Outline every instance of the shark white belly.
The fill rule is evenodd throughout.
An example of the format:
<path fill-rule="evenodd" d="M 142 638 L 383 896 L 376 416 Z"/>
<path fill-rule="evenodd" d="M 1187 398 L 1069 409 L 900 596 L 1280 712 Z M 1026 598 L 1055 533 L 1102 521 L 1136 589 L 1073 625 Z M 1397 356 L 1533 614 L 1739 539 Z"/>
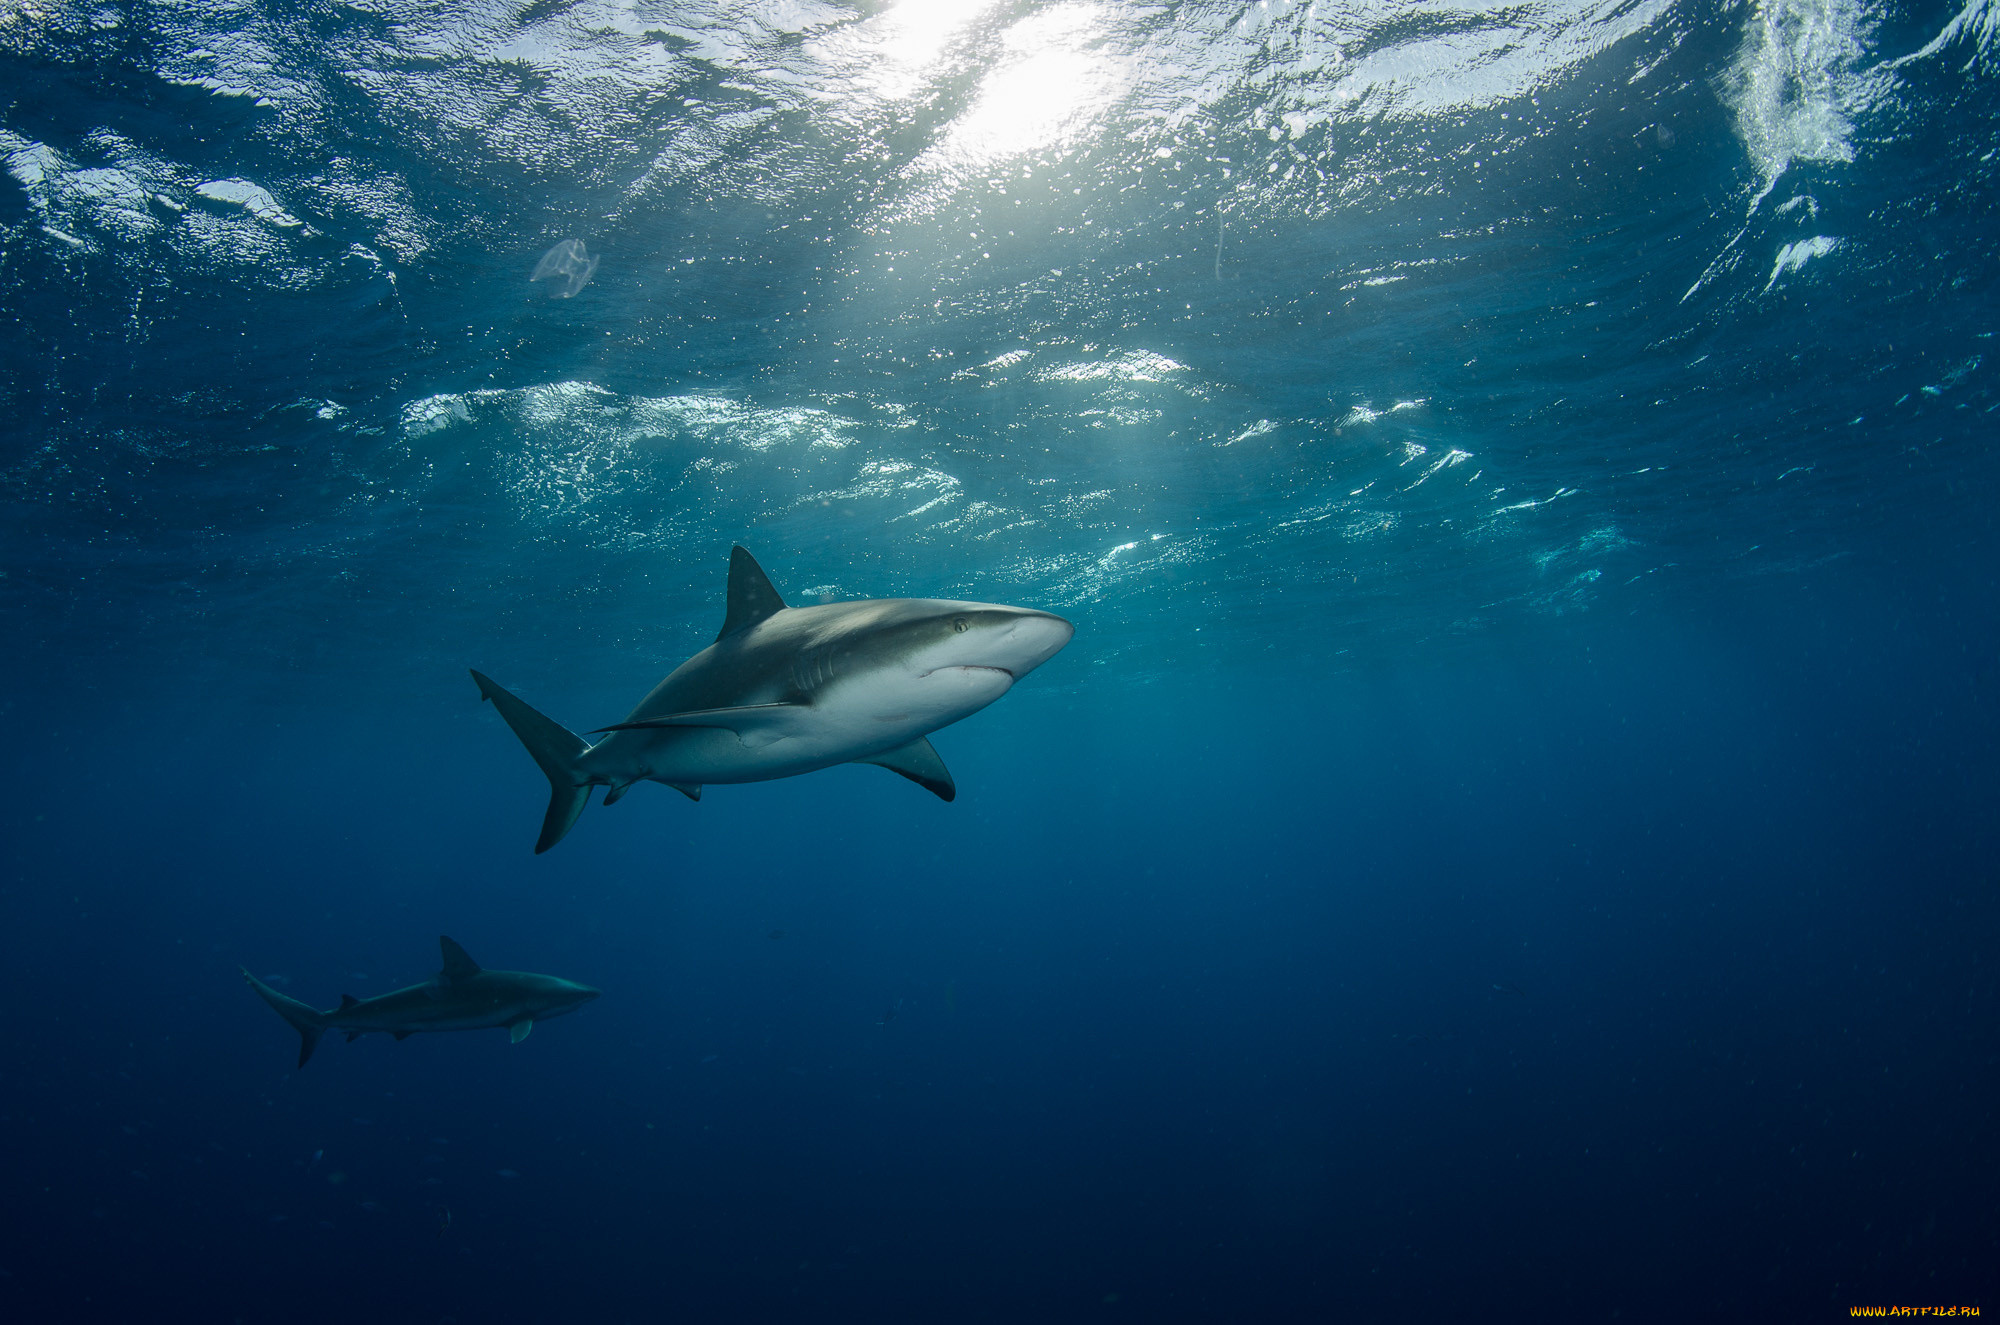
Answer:
<path fill-rule="evenodd" d="M 645 779 L 672 784 L 742 783 L 793 776 L 899 749 L 992 703 L 1012 686 L 1013 676 L 999 669 L 952 667 L 909 685 L 886 684 L 874 673 L 819 691 L 808 705 L 775 705 L 756 722 L 739 723 L 740 728 L 680 726 L 637 727 L 614 732 L 592 749 L 583 764 L 626 782 L 641 768 Z"/>

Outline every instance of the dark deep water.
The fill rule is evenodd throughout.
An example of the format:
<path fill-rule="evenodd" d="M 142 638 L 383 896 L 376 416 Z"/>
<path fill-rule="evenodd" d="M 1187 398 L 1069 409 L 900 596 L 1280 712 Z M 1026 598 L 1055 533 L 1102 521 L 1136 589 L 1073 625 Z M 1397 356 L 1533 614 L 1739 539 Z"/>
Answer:
<path fill-rule="evenodd" d="M 1996 187 L 2000 8 L 1842 1 L 1584 6 L 986 3 L 71 5 L 0 5 L 0 600 L 6 611 L 0 1055 L 0 1307 L 10 1319 L 247 1321 L 1832 1320 L 1863 1304 L 2000 1309 L 2000 902 L 1996 889 Z M 960 789 L 948 806 L 875 768 L 593 806 L 553 853 L 530 854 L 546 785 L 464 673 L 474 665 L 577 728 L 611 720 L 717 629 L 729 543 L 750 545 L 793 603 L 917 593 L 1036 605 L 1076 621 L 1075 643 L 988 710 L 934 738 Z M 502 1031 L 327 1043 L 296 1072 L 296 1038 L 240 981 L 239 964 L 319 1007 L 428 978 L 445 932 L 483 962 L 588 981 L 604 998 L 511 1047 Z M 569 237 L 599 261 L 587 284 L 528 277 Z"/>

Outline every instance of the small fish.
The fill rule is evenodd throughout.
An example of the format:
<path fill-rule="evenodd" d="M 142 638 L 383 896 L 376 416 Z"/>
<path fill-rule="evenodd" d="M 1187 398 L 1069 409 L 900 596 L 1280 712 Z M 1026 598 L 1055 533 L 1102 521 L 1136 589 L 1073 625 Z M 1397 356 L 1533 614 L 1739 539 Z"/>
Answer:
<path fill-rule="evenodd" d="M 322 1148 L 314 1151 L 307 1165 L 308 1171 L 310 1171 L 320 1162 L 324 1155 L 324 1149 Z"/>
<path fill-rule="evenodd" d="M 447 1206 L 441 1206 L 437 1232 L 437 1238 L 442 1239 L 452 1226 L 453 1216 L 451 1209 Z"/>
<path fill-rule="evenodd" d="M 1525 997 L 1525 991 L 1514 985 L 1496 983 L 1491 987 L 1496 991 L 1522 997 Z"/>
<path fill-rule="evenodd" d="M 894 1004 L 885 1010 L 877 1024 L 882 1027 L 886 1027 L 889 1022 L 894 1020 L 903 1007 L 904 999 L 898 998 Z"/>

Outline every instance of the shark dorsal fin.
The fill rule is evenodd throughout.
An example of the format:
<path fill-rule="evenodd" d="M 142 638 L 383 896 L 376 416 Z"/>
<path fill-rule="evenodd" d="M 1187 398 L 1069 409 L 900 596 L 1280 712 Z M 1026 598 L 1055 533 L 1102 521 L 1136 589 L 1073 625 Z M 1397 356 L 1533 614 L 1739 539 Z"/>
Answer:
<path fill-rule="evenodd" d="M 725 620 L 717 638 L 719 640 L 758 624 L 786 608 L 782 599 L 752 555 L 738 544 L 732 547 L 727 588 L 727 603 Z"/>
<path fill-rule="evenodd" d="M 481 969 L 469 956 L 459 944 L 447 936 L 440 936 L 442 959 L 441 977 L 447 982 L 477 975 Z"/>

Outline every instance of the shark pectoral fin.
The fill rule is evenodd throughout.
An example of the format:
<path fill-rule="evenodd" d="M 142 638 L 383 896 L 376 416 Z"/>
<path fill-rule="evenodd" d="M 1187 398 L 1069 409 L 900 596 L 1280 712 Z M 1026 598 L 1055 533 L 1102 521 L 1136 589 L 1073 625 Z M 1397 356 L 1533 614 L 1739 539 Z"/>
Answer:
<path fill-rule="evenodd" d="M 702 786 L 698 784 L 672 783 L 665 784 L 678 791 L 693 801 L 700 802 L 702 791 Z"/>
<path fill-rule="evenodd" d="M 956 792 L 954 780 L 927 738 L 920 737 L 913 742 L 869 758 L 852 761 L 884 767 L 926 788 L 946 802 L 954 801 Z"/>
<path fill-rule="evenodd" d="M 408 1038 L 416 1032 L 409 1030 L 399 1030 L 392 1033 L 395 1040 L 399 1042 Z"/>
<path fill-rule="evenodd" d="M 754 749 L 791 736 L 795 722 L 811 710 L 807 703 L 782 703 L 688 711 L 620 723 L 597 729 L 596 732 L 689 727 L 717 728 L 732 731 L 746 747 Z"/>
<path fill-rule="evenodd" d="M 534 1020 L 525 1017 L 514 1022 L 509 1026 L 511 1043 L 518 1043 L 528 1037 L 534 1027 Z"/>
<path fill-rule="evenodd" d="M 349 1030 L 345 1035 L 346 1042 L 351 1043 L 358 1039 L 364 1033 L 359 1030 Z"/>

